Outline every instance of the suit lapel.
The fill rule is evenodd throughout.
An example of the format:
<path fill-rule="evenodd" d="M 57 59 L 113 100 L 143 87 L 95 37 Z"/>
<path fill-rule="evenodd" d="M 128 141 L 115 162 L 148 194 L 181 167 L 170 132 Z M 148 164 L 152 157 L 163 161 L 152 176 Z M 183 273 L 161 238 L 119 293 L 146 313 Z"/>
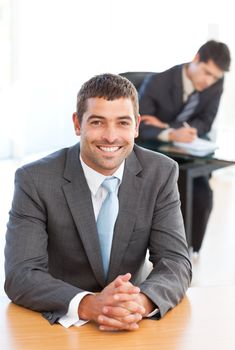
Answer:
<path fill-rule="evenodd" d="M 175 72 L 172 81 L 173 83 L 170 89 L 172 91 L 170 91 L 172 98 L 171 100 L 173 101 L 172 103 L 174 111 L 178 110 L 179 112 L 182 107 L 183 99 L 183 88 L 182 73 L 183 65 L 180 65 L 176 71 Z"/>
<path fill-rule="evenodd" d="M 136 176 L 142 169 L 142 168 L 134 152 L 132 152 L 130 156 L 127 158 L 124 171 L 123 178 L 119 191 L 119 212 L 115 227 L 113 239 L 110 263 L 108 277 L 108 282 L 111 282 L 118 275 L 121 263 L 125 253 L 128 246 L 129 241 L 133 232 L 138 207 L 141 195 L 142 189 L 142 179 Z"/>
<path fill-rule="evenodd" d="M 95 276 L 100 285 L 104 286 L 105 282 L 103 268 L 102 260 L 94 213 L 90 191 L 85 178 L 81 165 L 79 157 L 80 147 L 76 145 L 70 149 L 68 153 L 64 176 L 68 181 L 63 187 L 64 193 L 75 223 L 77 227 L 82 242 Z"/>

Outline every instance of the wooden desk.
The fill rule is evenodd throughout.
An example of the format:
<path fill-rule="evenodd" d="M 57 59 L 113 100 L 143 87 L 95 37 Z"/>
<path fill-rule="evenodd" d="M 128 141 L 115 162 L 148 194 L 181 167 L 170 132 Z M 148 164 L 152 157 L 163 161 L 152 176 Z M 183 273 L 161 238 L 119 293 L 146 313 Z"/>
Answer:
<path fill-rule="evenodd" d="M 229 350 L 235 349 L 235 286 L 230 287 L 221 287 L 191 288 L 182 302 L 175 308 L 171 311 L 160 321 L 144 320 L 140 323 L 140 329 L 133 332 L 126 332 L 110 333 L 102 332 L 97 329 L 96 325 L 89 323 L 79 328 L 73 327 L 66 329 L 59 325 L 50 326 L 48 322 L 42 318 L 40 314 L 17 306 L 13 304 L 5 297 L 1 299 L 0 310 L 0 329 L 1 333 L 0 342 L 0 349 L 7 350 L 45 350 L 49 349 L 66 350 L 89 350 L 110 349 L 114 350 L 119 349 L 127 350 L 132 349 L 143 350 L 147 349 L 162 350 Z"/>

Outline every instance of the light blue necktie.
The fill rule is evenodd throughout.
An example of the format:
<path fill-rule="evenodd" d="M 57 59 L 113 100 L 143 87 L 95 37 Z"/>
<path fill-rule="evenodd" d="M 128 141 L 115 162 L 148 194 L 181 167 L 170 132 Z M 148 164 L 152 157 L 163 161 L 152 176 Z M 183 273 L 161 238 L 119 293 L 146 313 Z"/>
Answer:
<path fill-rule="evenodd" d="M 108 271 L 113 234 L 115 222 L 118 214 L 119 204 L 117 195 L 116 190 L 119 180 L 114 177 L 110 177 L 112 178 L 107 178 L 103 181 L 102 185 L 108 192 L 108 193 L 101 207 L 97 220 L 97 229 L 98 231 L 101 250 L 105 275 L 106 277 Z"/>

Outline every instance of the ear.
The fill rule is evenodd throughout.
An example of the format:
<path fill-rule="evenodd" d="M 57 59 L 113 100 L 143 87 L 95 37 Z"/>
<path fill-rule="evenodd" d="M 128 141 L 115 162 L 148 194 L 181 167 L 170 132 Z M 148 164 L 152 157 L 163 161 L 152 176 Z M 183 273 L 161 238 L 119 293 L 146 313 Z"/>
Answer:
<path fill-rule="evenodd" d="M 199 53 L 197 53 L 194 58 L 192 62 L 197 63 L 201 62 L 200 61 L 200 57 Z"/>
<path fill-rule="evenodd" d="M 139 127 L 141 120 L 141 119 L 140 115 L 138 115 L 135 128 L 135 136 L 133 137 L 137 138 L 139 134 Z"/>
<path fill-rule="evenodd" d="M 78 117 L 76 112 L 74 112 L 72 118 L 73 118 L 73 122 L 75 131 L 75 134 L 78 136 L 80 136 L 81 132 L 81 128 Z"/>

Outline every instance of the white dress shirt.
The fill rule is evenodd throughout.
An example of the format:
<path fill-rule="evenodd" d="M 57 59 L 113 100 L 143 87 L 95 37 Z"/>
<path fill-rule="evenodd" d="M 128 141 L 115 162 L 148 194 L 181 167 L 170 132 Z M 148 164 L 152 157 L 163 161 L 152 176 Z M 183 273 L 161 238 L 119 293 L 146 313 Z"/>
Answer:
<path fill-rule="evenodd" d="M 111 176 L 106 176 L 98 172 L 86 165 L 83 161 L 80 156 L 81 163 L 88 186 L 91 192 L 92 202 L 96 221 L 103 202 L 107 195 L 108 191 L 104 188 L 101 185 L 105 179 Z M 84 291 L 79 293 L 71 300 L 69 305 L 67 314 L 61 317 L 58 321 L 61 325 L 67 328 L 73 325 L 80 326 L 88 322 L 87 320 L 83 320 L 79 319 L 78 312 L 78 308 L 81 301 L 87 294 L 94 294 L 88 291 Z M 116 171 L 111 177 L 115 176 L 120 180 L 116 190 L 117 193 L 123 176 L 125 160 L 122 163 Z"/>

